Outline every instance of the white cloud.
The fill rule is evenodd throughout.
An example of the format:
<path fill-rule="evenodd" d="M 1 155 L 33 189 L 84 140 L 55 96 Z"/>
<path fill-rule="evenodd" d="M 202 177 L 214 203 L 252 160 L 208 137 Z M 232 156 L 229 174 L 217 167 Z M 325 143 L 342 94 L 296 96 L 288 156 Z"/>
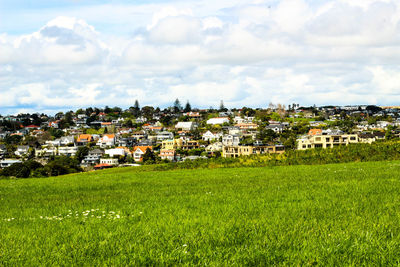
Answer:
<path fill-rule="evenodd" d="M 227 106 L 266 106 L 270 102 L 313 104 L 349 104 L 353 103 L 390 104 L 400 99 L 398 62 L 400 58 L 400 2 L 392 0 L 340 1 L 327 0 L 316 3 L 302 0 L 262 1 L 207 1 L 202 2 L 180 2 L 175 4 L 105 5 L 65 11 L 67 15 L 73 13 L 80 16 L 55 16 L 36 31 L 28 34 L 20 35 L 0 34 L 0 112 L 27 109 L 51 110 L 90 106 L 131 106 L 136 98 L 143 104 L 168 106 L 178 97 L 183 102 L 187 99 L 195 106 L 216 106 L 222 98 Z M 108 30 L 123 27 L 123 34 Z M 111 24 L 105 33 L 102 24 Z M 97 9 L 99 16 L 92 15 Z"/>

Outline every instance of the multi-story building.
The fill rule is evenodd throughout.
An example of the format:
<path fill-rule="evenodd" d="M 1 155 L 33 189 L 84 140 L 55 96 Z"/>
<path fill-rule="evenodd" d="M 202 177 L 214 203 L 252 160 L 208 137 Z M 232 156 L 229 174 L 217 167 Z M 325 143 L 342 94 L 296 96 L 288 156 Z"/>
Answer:
<path fill-rule="evenodd" d="M 260 154 L 269 154 L 267 153 L 273 154 L 271 153 L 281 154 L 285 152 L 285 149 L 283 145 L 261 145 L 257 146 L 249 145 L 247 146 L 223 146 L 222 152 L 222 156 L 226 158 L 230 158 L 231 157 L 236 158 L 236 157 L 253 155 Z"/>
<path fill-rule="evenodd" d="M 172 139 L 170 140 L 166 140 L 162 141 L 162 149 L 171 150 L 181 148 L 183 144 L 183 140 L 181 139 Z"/>
<path fill-rule="evenodd" d="M 297 140 L 298 145 L 297 146 L 297 150 L 302 150 L 314 148 L 331 148 L 337 146 L 343 145 L 347 145 L 353 143 L 357 143 L 359 142 L 359 138 L 357 134 L 335 134 L 329 135 L 318 134 L 314 135 L 311 135 L 305 136 Z"/>

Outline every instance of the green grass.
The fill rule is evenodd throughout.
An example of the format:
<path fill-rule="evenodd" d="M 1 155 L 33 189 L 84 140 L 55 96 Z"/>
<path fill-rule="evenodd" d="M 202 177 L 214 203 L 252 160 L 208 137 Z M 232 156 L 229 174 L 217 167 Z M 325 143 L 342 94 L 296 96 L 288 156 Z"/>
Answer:
<path fill-rule="evenodd" d="M 268 265 L 400 265 L 400 161 L 390 161 L 312 166 L 294 166 L 263 168 L 240 168 L 160 171 L 145 172 L 130 168 L 77 174 L 44 179 L 0 180 L 0 265 L 88 265 L 92 266 L 103 265 Z"/>

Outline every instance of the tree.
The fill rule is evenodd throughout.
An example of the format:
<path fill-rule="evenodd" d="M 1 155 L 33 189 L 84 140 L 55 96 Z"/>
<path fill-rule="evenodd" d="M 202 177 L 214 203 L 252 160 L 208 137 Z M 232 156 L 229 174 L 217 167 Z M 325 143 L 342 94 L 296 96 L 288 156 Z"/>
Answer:
<path fill-rule="evenodd" d="M 25 164 L 21 163 L 16 163 L 6 168 L 1 171 L 0 175 L 5 176 L 12 176 L 18 178 L 28 178 L 30 174 L 30 170 Z"/>
<path fill-rule="evenodd" d="M 191 106 L 189 102 L 188 100 L 184 109 L 184 112 L 190 112 L 191 110 Z"/>
<path fill-rule="evenodd" d="M 177 98 L 174 103 L 173 108 L 174 108 L 174 112 L 177 113 L 181 111 L 182 109 L 182 107 L 178 98 Z"/>
<path fill-rule="evenodd" d="M 82 146 L 80 147 L 79 147 L 77 152 L 75 156 L 79 163 L 80 162 L 84 159 L 84 157 L 88 155 L 89 151 L 89 148 L 86 146 Z"/>
<path fill-rule="evenodd" d="M 138 117 L 140 114 L 140 108 L 138 100 L 136 98 L 134 105 L 131 109 L 132 109 L 132 114 L 136 117 Z"/>
<path fill-rule="evenodd" d="M 225 108 L 223 100 L 221 100 L 220 105 L 219 111 L 222 112 L 227 111 L 227 109 Z"/>
<path fill-rule="evenodd" d="M 154 163 L 156 161 L 156 157 L 154 153 L 153 153 L 151 149 L 147 148 L 143 156 L 143 162 L 146 163 Z"/>

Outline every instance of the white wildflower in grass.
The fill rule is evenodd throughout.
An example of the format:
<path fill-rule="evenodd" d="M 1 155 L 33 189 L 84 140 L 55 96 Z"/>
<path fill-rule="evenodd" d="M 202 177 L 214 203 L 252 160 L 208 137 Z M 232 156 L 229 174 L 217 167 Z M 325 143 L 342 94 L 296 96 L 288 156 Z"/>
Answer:
<path fill-rule="evenodd" d="M 187 247 L 187 244 L 184 244 L 181 246 L 186 247 Z"/>

